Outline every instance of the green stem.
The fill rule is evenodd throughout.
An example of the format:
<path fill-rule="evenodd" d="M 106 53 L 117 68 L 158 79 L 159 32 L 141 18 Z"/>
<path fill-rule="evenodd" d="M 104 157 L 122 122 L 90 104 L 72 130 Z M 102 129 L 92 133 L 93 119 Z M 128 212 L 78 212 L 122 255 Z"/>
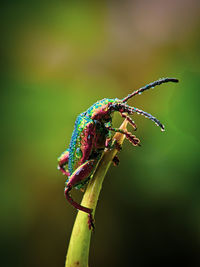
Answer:
<path fill-rule="evenodd" d="M 76 267 L 74 266 L 83 267 L 87 267 L 88 265 L 89 252 L 91 235 L 91 231 L 88 226 L 88 214 L 79 210 L 74 224 L 72 232 L 67 255 L 66 260 L 65 267 Z M 105 151 L 99 163 L 93 176 L 88 185 L 85 193 L 83 197 L 81 205 L 93 209 L 93 214 L 94 216 L 97 203 L 101 189 L 104 178 L 114 157 L 118 152 L 116 148 L 106 151 Z M 124 140 L 124 135 L 120 133 L 116 133 L 113 138 L 113 140 L 116 140 L 121 146 Z M 120 128 L 121 129 L 125 130 L 128 123 L 126 119 L 122 124 Z"/>

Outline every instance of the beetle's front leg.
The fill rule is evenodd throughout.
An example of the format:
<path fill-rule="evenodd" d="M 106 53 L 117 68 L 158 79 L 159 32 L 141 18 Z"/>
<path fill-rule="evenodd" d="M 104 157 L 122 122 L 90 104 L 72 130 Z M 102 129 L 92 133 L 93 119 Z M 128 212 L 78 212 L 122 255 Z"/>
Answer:
<path fill-rule="evenodd" d="M 97 161 L 93 160 L 88 160 L 88 161 L 84 163 L 75 170 L 70 177 L 68 182 L 65 188 L 65 194 L 66 198 L 70 203 L 73 206 L 77 209 L 82 211 L 88 213 L 89 220 L 88 221 L 89 229 L 93 228 L 94 230 L 94 222 L 92 214 L 92 209 L 85 207 L 79 204 L 73 200 L 69 193 L 73 187 L 78 186 L 76 185 L 84 184 L 90 176 L 94 170 Z"/>
<path fill-rule="evenodd" d="M 124 130 L 117 128 L 108 127 L 108 130 L 121 133 L 122 134 L 124 134 L 127 139 L 135 146 L 140 146 L 140 140 L 138 138 L 137 139 L 135 135 L 132 135 L 132 133 L 125 130 Z"/>
<path fill-rule="evenodd" d="M 128 122 L 133 128 L 135 132 L 137 129 L 137 127 L 134 121 L 126 114 L 122 112 L 120 112 L 120 113 L 122 117 L 127 119 Z"/>

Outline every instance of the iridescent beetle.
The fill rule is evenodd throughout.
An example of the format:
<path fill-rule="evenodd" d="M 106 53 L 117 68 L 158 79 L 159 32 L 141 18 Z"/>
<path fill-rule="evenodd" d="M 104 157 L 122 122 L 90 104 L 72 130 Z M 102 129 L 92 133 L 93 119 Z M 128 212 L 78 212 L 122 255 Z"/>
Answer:
<path fill-rule="evenodd" d="M 112 116 L 114 112 L 118 111 L 122 117 L 127 119 L 129 124 L 133 126 L 134 130 L 136 130 L 136 126 L 134 122 L 127 114 L 131 115 L 135 113 L 145 116 L 151 120 L 164 131 L 164 126 L 154 117 L 152 115 L 137 108 L 127 105 L 127 101 L 132 97 L 158 85 L 169 82 L 178 82 L 178 80 L 174 78 L 162 78 L 139 89 L 121 100 L 116 98 L 114 99 L 109 99 L 105 98 L 102 100 L 98 101 L 85 111 L 78 116 L 76 120 L 73 133 L 71 139 L 69 149 L 63 152 L 58 159 L 59 164 L 58 167 L 67 178 L 65 189 L 65 194 L 66 198 L 75 208 L 84 212 L 88 213 L 89 218 L 88 222 L 89 228 L 94 227 L 92 213 L 92 209 L 82 206 L 73 200 L 69 193 L 73 187 L 79 189 L 83 188 L 90 178 L 105 148 L 110 148 L 112 143 L 111 140 L 111 132 L 119 132 L 125 135 L 125 136 L 134 146 L 138 146 L 140 141 L 131 133 L 127 131 L 112 127 Z M 116 166 L 118 162 L 118 158 L 114 157 L 113 161 Z M 68 169 L 65 167 L 68 163 Z"/>

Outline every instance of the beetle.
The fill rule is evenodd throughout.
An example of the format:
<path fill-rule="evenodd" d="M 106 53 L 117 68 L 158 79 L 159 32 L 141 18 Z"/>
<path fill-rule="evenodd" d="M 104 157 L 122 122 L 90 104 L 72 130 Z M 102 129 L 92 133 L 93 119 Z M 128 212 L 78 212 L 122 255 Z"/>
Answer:
<path fill-rule="evenodd" d="M 122 129 L 112 127 L 112 116 L 114 112 L 119 112 L 123 118 L 126 118 L 129 124 L 136 130 L 136 126 L 133 120 L 128 116 L 136 113 L 144 116 L 152 121 L 164 131 L 164 125 L 157 119 L 150 114 L 137 108 L 127 105 L 127 101 L 134 96 L 163 83 L 172 82 L 178 83 L 178 79 L 172 78 L 162 78 L 147 85 L 137 90 L 120 100 L 119 98 L 111 99 L 105 98 L 95 103 L 84 112 L 79 115 L 76 120 L 69 147 L 68 149 L 64 151 L 58 159 L 58 168 L 63 174 L 67 176 L 66 184 L 64 192 L 67 200 L 77 209 L 87 213 L 89 218 L 88 221 L 89 229 L 94 228 L 94 225 L 92 213 L 92 209 L 83 206 L 74 201 L 69 193 L 73 188 L 82 189 L 87 183 L 92 175 L 101 156 L 105 148 L 111 148 L 112 146 L 111 132 L 119 132 L 125 135 L 126 138 L 135 146 L 140 146 L 140 141 L 136 136 L 126 130 L 120 130 Z M 113 160 L 113 164 L 117 165 L 119 161 L 116 155 Z M 120 150 L 116 143 L 116 147 Z"/>

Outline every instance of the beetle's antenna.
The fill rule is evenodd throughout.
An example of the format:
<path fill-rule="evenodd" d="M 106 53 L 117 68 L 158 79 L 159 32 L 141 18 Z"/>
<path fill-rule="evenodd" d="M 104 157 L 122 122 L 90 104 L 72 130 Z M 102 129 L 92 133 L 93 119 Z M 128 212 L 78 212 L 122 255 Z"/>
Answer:
<path fill-rule="evenodd" d="M 123 100 L 122 98 L 122 102 L 127 102 L 127 100 L 134 96 L 138 94 L 140 94 L 145 91 L 151 88 L 155 88 L 154 87 L 163 83 L 172 82 L 176 82 L 177 84 L 178 80 L 179 79 L 173 78 L 162 78 L 149 84 L 137 90 L 130 94 L 126 97 Z"/>
<path fill-rule="evenodd" d="M 156 118 L 149 113 L 146 112 L 137 108 L 133 107 L 130 106 L 124 103 L 116 103 L 111 106 L 112 111 L 113 110 L 118 111 L 121 113 L 128 113 L 130 115 L 136 113 L 144 116 L 152 121 L 158 126 L 160 127 L 163 132 L 165 129 L 163 124 Z"/>
<path fill-rule="evenodd" d="M 144 116 L 152 121 L 158 126 L 161 128 L 161 131 L 165 131 L 165 128 L 163 124 L 156 118 L 149 113 L 146 112 L 137 108 L 131 107 L 128 108 L 128 113 L 130 114 L 134 112 L 136 112 L 136 113 Z"/>

